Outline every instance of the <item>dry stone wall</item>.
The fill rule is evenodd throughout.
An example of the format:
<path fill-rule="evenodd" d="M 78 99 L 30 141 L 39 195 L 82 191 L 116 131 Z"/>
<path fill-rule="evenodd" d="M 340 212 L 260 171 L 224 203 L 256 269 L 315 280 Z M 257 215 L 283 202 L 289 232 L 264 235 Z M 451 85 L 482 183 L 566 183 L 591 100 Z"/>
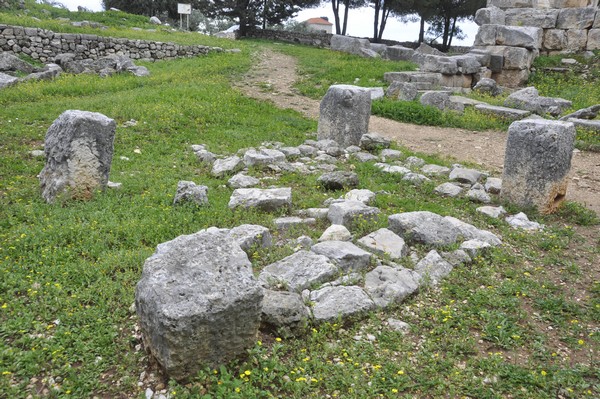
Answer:
<path fill-rule="evenodd" d="M 221 49 L 199 45 L 195 46 L 187 46 L 169 43 L 106 37 L 88 34 L 58 33 L 43 29 L 4 25 L 0 24 L 0 50 L 17 55 L 23 53 L 44 63 L 53 62 L 59 54 L 70 53 L 75 55 L 75 60 L 94 59 L 110 55 L 123 55 L 132 59 L 149 60 L 158 60 L 197 56 L 206 54 L 210 51 L 221 51 Z"/>

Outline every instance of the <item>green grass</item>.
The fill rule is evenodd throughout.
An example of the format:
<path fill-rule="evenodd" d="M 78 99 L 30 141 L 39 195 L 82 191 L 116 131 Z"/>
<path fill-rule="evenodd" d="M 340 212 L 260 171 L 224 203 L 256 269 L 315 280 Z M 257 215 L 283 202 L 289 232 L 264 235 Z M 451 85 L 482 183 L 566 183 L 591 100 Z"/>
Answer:
<path fill-rule="evenodd" d="M 230 227 L 249 222 L 272 227 L 273 213 L 231 211 L 226 207 L 232 190 L 225 186 L 226 179 L 211 178 L 207 166 L 198 163 L 188 146 L 203 143 L 214 153 L 230 154 L 265 141 L 279 141 L 291 146 L 313 137 L 317 124 L 292 111 L 275 109 L 271 104 L 248 99 L 230 87 L 251 66 L 250 51 L 263 44 L 247 41 L 241 54 L 212 54 L 206 57 L 145 64 L 152 73 L 147 79 L 122 74 L 106 78 L 87 75 L 63 75 L 54 81 L 28 82 L 3 90 L 0 99 L 0 338 L 0 397 L 14 398 L 46 397 L 144 397 L 144 390 L 159 383 L 136 385 L 142 371 L 157 373 L 145 353 L 137 349 L 136 317 L 129 311 L 144 261 L 159 243 L 211 226 Z M 505 245 L 475 259 L 472 265 L 458 268 L 436 289 L 426 289 L 401 305 L 383 312 L 374 312 L 358 323 L 337 323 L 312 326 L 299 339 L 262 333 L 246 358 L 213 370 L 203 370 L 186 385 L 168 382 L 166 388 L 173 398 L 343 397 L 347 398 L 398 397 L 557 398 L 594 398 L 600 392 L 597 351 L 600 343 L 600 287 L 588 270 L 600 250 L 598 239 L 588 248 L 572 226 L 596 226 L 599 220 L 576 204 L 567 204 L 557 216 L 534 218 L 550 226 L 544 233 L 530 234 L 511 229 L 502 221 L 490 220 L 475 211 L 476 205 L 464 199 L 441 198 L 432 193 L 440 179 L 415 187 L 368 164 L 349 162 L 340 167 L 357 171 L 362 187 L 379 193 L 376 203 L 383 215 L 372 225 L 359 224 L 352 230 L 356 237 L 386 224 L 386 216 L 403 211 L 425 210 L 454 216 L 501 235 Z M 123 183 L 122 189 L 97 193 L 91 201 L 63 201 L 49 206 L 41 200 L 37 175 L 45 163 L 27 153 L 40 148 L 49 125 L 67 108 L 100 112 L 118 121 L 110 180 Z M 318 189 L 315 176 L 287 173 L 263 185 L 292 186 L 294 209 L 320 206 L 325 199 L 343 194 Z M 208 186 L 210 205 L 203 207 L 171 205 L 178 180 L 191 180 Z M 293 248 L 285 245 L 270 251 L 258 250 L 251 256 L 255 271 L 291 253 Z M 315 229 L 302 229 L 294 234 L 274 233 L 276 241 L 285 241 L 303 233 L 317 239 L 324 224 Z M 389 317 L 405 320 L 412 327 L 406 335 L 391 330 L 386 322 Z M 427 109 L 413 111 L 420 118 L 446 118 Z M 138 125 L 124 128 L 123 124 L 132 118 Z M 429 162 L 448 163 L 427 155 Z M 289 46 L 289 53 L 307 51 Z M 374 343 L 365 338 L 367 333 L 376 336 Z M 422 257 L 426 249 L 416 248 Z"/>

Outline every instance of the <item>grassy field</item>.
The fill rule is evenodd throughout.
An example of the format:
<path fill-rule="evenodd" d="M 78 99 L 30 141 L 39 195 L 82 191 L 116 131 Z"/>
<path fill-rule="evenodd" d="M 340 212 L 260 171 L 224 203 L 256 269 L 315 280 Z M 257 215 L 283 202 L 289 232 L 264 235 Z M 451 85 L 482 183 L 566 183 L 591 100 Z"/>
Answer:
<path fill-rule="evenodd" d="M 386 215 L 405 211 L 424 210 L 455 216 L 501 235 L 505 244 L 466 267 L 456 269 L 438 288 L 425 290 L 396 308 L 371 314 L 358 322 L 309 326 L 305 335 L 295 339 L 274 333 L 261 333 L 246 359 L 202 372 L 186 385 L 161 381 L 158 370 L 139 347 L 135 316 L 130 309 L 143 262 L 161 242 L 211 226 L 231 227 L 248 222 L 273 227 L 274 214 L 228 210 L 227 203 L 232 190 L 225 186 L 226 179 L 213 178 L 190 150 L 190 144 L 206 144 L 209 150 L 224 155 L 271 140 L 294 146 L 315 135 L 316 123 L 297 113 L 244 97 L 231 86 L 251 66 L 252 55 L 263 43 L 249 41 L 228 45 L 243 48 L 241 54 L 214 54 L 200 58 L 145 64 L 151 72 L 149 79 L 117 74 L 109 78 L 64 75 L 51 82 L 28 82 L 3 90 L 0 99 L 0 341 L 0 397 L 143 398 L 145 389 L 164 390 L 173 398 L 341 397 L 346 398 L 400 397 L 543 398 L 592 398 L 600 396 L 600 304 L 598 218 L 577 204 L 569 203 L 555 216 L 528 215 L 548 226 L 544 232 L 533 234 L 512 230 L 503 221 L 492 221 L 475 212 L 476 205 L 465 200 L 442 198 L 431 193 L 439 180 L 415 187 L 368 164 L 348 162 L 340 167 L 356 169 L 363 188 L 383 192 L 375 203 L 383 213 L 376 225 L 358 225 L 352 232 L 358 237 L 386 224 Z M 41 148 L 47 128 L 67 108 L 100 112 L 118 121 L 111 181 L 124 183 L 121 189 L 98 193 L 92 201 L 49 204 L 42 202 L 37 177 L 45 161 L 29 156 L 29 151 Z M 319 206 L 325 198 L 343 194 L 315 189 L 317 176 L 286 173 L 267 184 L 293 187 L 293 210 Z M 191 180 L 209 187 L 210 206 L 171 206 L 178 180 Z M 353 66 L 353 75 L 343 78 L 376 84 L 387 64 L 374 66 L 355 57 L 331 55 L 328 65 Z M 318 66 L 306 67 L 307 80 L 301 84 L 316 94 L 341 77 L 332 66 L 318 76 Z M 251 258 L 256 271 L 293 251 L 291 244 L 268 251 L 259 250 Z M 275 235 L 283 243 L 303 233 L 317 239 L 324 226 Z M 389 317 L 404 320 L 412 326 L 406 336 L 387 327 Z M 210 44 L 200 35 L 154 32 L 163 42 L 172 37 L 193 38 L 197 44 Z M 304 63 L 313 50 L 294 48 L 295 55 Z M 452 161 L 423 156 L 427 161 L 447 165 Z M 353 337 L 373 334 L 375 341 Z M 138 124 L 128 127 L 123 124 L 133 119 Z"/>

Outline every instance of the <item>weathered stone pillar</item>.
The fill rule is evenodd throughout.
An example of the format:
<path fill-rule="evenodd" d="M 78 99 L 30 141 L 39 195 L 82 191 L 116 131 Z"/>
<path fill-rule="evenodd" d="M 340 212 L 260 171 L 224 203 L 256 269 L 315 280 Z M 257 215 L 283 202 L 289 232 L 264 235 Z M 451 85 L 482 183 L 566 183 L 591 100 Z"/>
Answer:
<path fill-rule="evenodd" d="M 211 228 L 191 235 L 185 235 L 159 245 L 154 255 L 147 259 L 144 265 L 141 279 L 136 286 L 135 304 L 145 345 L 171 378 L 182 381 L 194 376 L 198 371 L 206 367 L 215 368 L 243 354 L 255 344 L 260 322 L 263 294 L 262 288 L 254 276 L 250 261 L 238 243 L 223 229 Z"/>
<path fill-rule="evenodd" d="M 65 194 L 68 198 L 81 199 L 90 199 L 96 190 L 104 190 L 107 184 L 113 155 L 113 144 L 116 127 L 115 121 L 101 114 L 86 111 L 68 110 L 59 116 L 48 129 L 45 139 L 45 150 L 46 162 L 45 166 L 39 175 L 43 198 L 51 204 L 57 196 Z"/>
<path fill-rule="evenodd" d="M 503 199 L 523 207 L 535 207 L 542 213 L 552 213 L 565 198 L 568 182 L 568 173 L 570 169 L 575 135 L 575 128 L 572 123 L 546 120 L 523 120 L 515 122 L 510 125 L 506 147 L 501 194 Z"/>
<path fill-rule="evenodd" d="M 368 132 L 368 127 L 371 110 L 371 101 L 370 92 L 360 87 L 349 85 L 332 85 L 323 98 L 320 105 L 320 114 L 318 126 L 318 140 L 329 139 L 334 140 L 343 148 L 353 145 L 359 145 L 361 136 Z"/>

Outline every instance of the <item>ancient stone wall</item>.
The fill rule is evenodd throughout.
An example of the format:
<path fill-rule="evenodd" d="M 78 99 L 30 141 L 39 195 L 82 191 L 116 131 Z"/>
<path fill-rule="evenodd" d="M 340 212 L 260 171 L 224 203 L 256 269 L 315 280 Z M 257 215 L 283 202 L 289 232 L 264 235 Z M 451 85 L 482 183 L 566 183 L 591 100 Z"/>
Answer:
<path fill-rule="evenodd" d="M 256 29 L 251 31 L 246 35 L 249 37 L 270 40 L 274 40 L 320 47 L 329 47 L 332 34 L 315 32 L 307 33 L 276 30 L 264 29 L 266 30 Z"/>
<path fill-rule="evenodd" d="M 542 29 L 542 41 L 538 50 L 543 54 L 573 53 L 596 50 L 600 49 L 600 13 L 597 8 L 598 0 L 488 0 L 486 9 L 495 9 L 487 15 L 494 15 L 490 19 L 481 21 L 488 24 L 496 24 L 508 26 L 532 27 Z"/>
<path fill-rule="evenodd" d="M 88 34 L 58 33 L 43 29 L 4 25 L 0 24 L 0 51 L 16 54 L 25 54 L 44 63 L 54 62 L 56 56 L 65 53 L 73 53 L 76 60 L 89 59 L 95 59 L 113 54 L 126 56 L 132 59 L 151 60 L 171 59 L 185 57 L 192 57 L 206 54 L 210 51 L 219 49 L 200 45 L 192 46 L 187 46 L 169 43 L 106 37 Z"/>

